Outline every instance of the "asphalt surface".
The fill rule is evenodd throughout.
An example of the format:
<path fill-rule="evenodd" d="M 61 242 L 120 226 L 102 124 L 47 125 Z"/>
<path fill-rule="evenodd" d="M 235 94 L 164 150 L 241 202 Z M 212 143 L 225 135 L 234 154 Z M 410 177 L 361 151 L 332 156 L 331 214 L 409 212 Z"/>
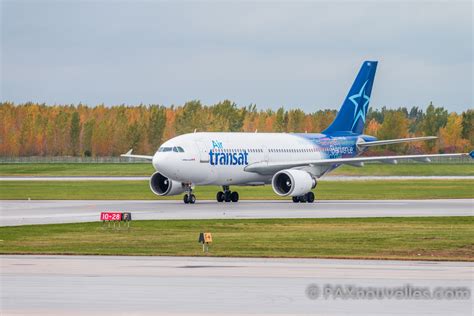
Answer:
<path fill-rule="evenodd" d="M 0 256 L 1 268 L 1 315 L 125 315 L 239 315 L 243 314 L 260 315 L 401 315 L 472 315 L 473 263 L 341 260 L 301 259 L 267 259 L 172 257 L 27 256 L 7 256 Z M 412 292 L 407 298 L 382 297 L 369 299 L 350 295 L 344 299 L 328 295 L 324 289 L 340 287 L 344 290 L 346 285 L 364 288 L 411 288 Z M 413 290 L 423 288 L 431 293 L 438 287 L 463 287 L 471 295 L 460 299 L 417 299 L 413 297 Z"/>
<path fill-rule="evenodd" d="M 128 181 L 147 181 L 151 178 L 148 176 L 1 176 L 0 181 Z M 326 176 L 317 180 L 320 181 L 359 181 L 382 180 L 473 180 L 474 176 Z"/>
<path fill-rule="evenodd" d="M 186 205 L 181 201 L 163 200 L 159 201 L 147 200 L 36 200 L 32 201 L 16 200 L 0 200 L 0 226 L 24 225 L 29 224 L 66 223 L 98 221 L 101 211 L 124 211 L 131 212 L 133 220 L 186 219 L 235 219 L 268 218 L 319 218 L 384 217 L 443 216 L 474 216 L 474 199 L 455 199 L 453 200 L 374 200 L 318 201 L 314 203 L 294 203 L 288 200 L 268 201 L 241 201 L 237 203 L 219 203 L 215 201 L 203 201 L 199 200 L 193 205 Z"/>

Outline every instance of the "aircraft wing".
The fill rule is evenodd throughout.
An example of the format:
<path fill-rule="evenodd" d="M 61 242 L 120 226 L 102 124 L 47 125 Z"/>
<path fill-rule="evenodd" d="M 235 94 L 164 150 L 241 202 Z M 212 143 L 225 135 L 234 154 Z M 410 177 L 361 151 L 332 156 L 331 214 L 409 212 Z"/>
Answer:
<path fill-rule="evenodd" d="M 359 148 L 364 147 L 369 147 L 382 145 L 386 145 L 402 143 L 420 141 L 424 141 L 437 139 L 437 137 L 435 136 L 423 136 L 425 137 L 420 137 L 404 138 L 400 139 L 382 140 L 375 141 L 369 142 L 358 142 L 357 145 Z"/>
<path fill-rule="evenodd" d="M 444 157 L 445 158 L 464 157 L 469 156 L 474 159 L 474 150 L 469 153 L 439 154 L 407 155 L 393 156 L 365 157 L 343 158 L 312 160 L 292 162 L 259 162 L 251 164 L 245 167 L 244 170 L 248 172 L 252 172 L 264 174 L 268 174 L 285 169 L 307 166 L 312 166 L 325 165 L 325 166 L 346 164 L 356 166 L 363 166 L 365 162 L 380 162 L 384 163 L 397 164 L 399 160 L 414 160 L 424 162 L 431 162 L 430 158 Z"/>
<path fill-rule="evenodd" d="M 153 156 L 143 155 L 133 155 L 132 152 L 133 149 L 130 149 L 127 153 L 119 155 L 122 157 L 133 158 L 137 158 L 151 160 L 153 159 Z"/>

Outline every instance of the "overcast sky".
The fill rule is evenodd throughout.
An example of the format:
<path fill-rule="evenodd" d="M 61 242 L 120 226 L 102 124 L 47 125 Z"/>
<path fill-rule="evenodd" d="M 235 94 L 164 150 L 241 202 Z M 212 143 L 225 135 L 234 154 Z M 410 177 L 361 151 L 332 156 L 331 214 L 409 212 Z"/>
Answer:
<path fill-rule="evenodd" d="M 473 6 L 471 1 L 411 1 L 403 2 L 373 1 L 253 2 L 229 1 L 221 2 L 81 1 L 16 1 L 1 0 L 1 100 L 18 103 L 30 101 L 62 104 L 66 103 L 105 104 L 181 104 L 196 98 L 209 105 L 228 98 L 243 106 L 254 103 L 260 108 L 301 108 L 308 112 L 324 108 L 338 109 L 363 60 L 379 60 L 371 103 L 373 107 L 426 106 L 430 101 L 456 112 L 473 108 Z"/>

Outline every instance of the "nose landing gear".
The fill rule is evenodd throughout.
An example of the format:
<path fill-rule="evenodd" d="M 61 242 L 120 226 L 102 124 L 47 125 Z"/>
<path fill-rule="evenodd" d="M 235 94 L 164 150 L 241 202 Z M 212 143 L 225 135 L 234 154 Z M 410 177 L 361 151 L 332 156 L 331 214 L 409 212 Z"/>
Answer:
<path fill-rule="evenodd" d="M 196 198 L 194 194 L 186 194 L 183 196 L 183 200 L 185 204 L 194 204 L 196 200 Z"/>
<path fill-rule="evenodd" d="M 225 191 L 221 191 L 217 192 L 216 198 L 217 202 L 238 202 L 239 198 L 239 196 L 238 192 L 234 191 L 230 191 L 230 190 L 229 186 L 223 186 L 223 190 Z"/>
<path fill-rule="evenodd" d="M 191 185 L 187 185 L 186 188 L 186 192 L 184 196 L 183 197 L 183 202 L 186 204 L 193 204 L 196 202 L 196 198 L 194 194 L 192 193 L 192 189 Z"/>

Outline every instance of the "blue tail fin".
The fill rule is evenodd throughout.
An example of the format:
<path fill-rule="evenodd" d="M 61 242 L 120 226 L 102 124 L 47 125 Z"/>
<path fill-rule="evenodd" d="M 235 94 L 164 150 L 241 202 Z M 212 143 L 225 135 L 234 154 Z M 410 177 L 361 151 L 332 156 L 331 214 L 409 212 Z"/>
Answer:
<path fill-rule="evenodd" d="M 368 108 L 377 65 L 377 61 L 365 61 L 362 66 L 341 108 L 332 124 L 323 132 L 328 135 L 342 133 L 349 133 L 362 134 L 364 128 L 365 120 Z"/>

